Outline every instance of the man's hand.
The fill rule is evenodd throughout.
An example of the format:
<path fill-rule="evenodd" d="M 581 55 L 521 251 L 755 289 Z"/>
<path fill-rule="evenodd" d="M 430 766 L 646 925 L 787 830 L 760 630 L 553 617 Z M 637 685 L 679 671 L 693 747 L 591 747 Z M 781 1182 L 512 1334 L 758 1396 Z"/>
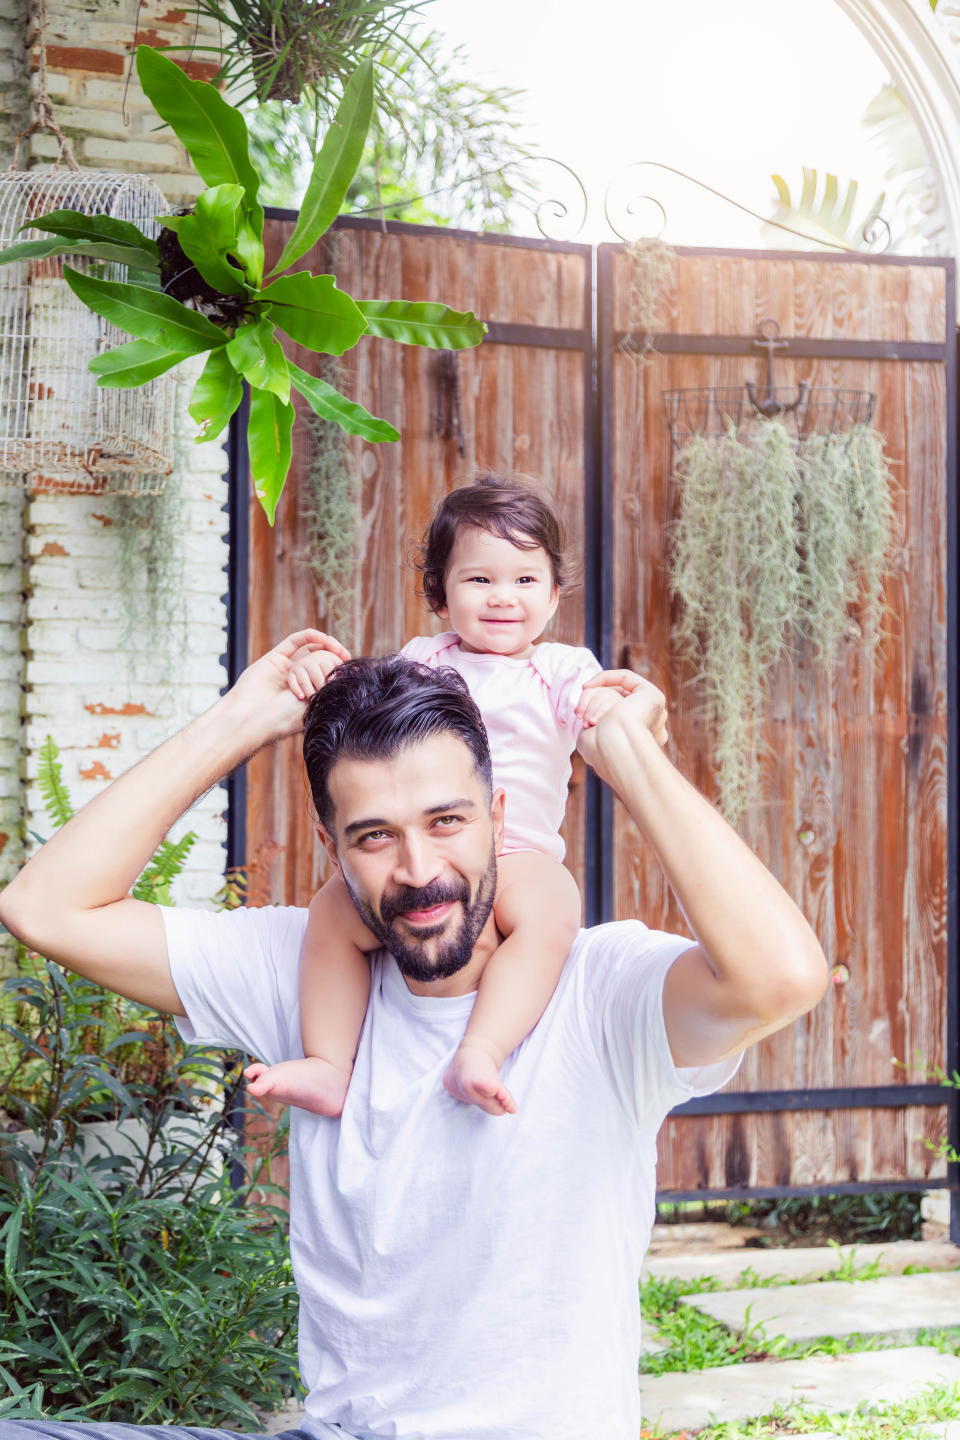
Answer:
<path fill-rule="evenodd" d="M 305 702 L 322 686 L 326 675 L 350 657 L 349 651 L 331 636 L 314 629 L 305 629 L 287 637 L 243 672 L 229 693 L 234 704 L 255 711 L 269 722 L 270 733 L 263 743 L 302 731 Z"/>
<path fill-rule="evenodd" d="M 648 680 L 628 669 L 603 671 L 584 685 L 584 692 L 576 712 L 584 717 L 584 727 L 581 731 L 577 747 L 589 765 L 611 784 L 611 778 L 603 768 L 604 752 L 619 734 L 648 731 L 659 746 L 667 745 L 668 735 L 666 700 L 662 692 Z"/>

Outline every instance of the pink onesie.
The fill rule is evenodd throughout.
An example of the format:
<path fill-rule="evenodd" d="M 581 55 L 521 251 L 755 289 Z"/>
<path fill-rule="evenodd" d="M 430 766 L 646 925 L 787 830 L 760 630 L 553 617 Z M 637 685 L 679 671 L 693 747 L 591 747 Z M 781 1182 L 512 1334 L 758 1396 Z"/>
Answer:
<path fill-rule="evenodd" d="M 487 729 L 493 764 L 494 785 L 506 790 L 504 853 L 530 849 L 562 861 L 565 847 L 558 832 L 564 817 L 572 754 L 581 726 L 574 713 L 585 681 L 600 673 L 601 667 L 590 650 L 557 643 L 540 643 L 526 659 L 462 650 L 457 633 L 447 632 L 434 637 L 415 637 L 403 647 L 402 655 L 431 667 L 451 666 L 465 678 Z"/>

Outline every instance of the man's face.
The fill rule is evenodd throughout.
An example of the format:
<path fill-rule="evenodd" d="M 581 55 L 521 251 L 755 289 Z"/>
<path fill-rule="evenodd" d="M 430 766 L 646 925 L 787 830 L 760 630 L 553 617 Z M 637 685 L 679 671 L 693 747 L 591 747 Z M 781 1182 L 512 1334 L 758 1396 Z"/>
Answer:
<path fill-rule="evenodd" d="M 336 861 L 360 916 L 393 956 L 409 982 L 432 985 L 458 974 L 470 963 L 478 937 L 494 928 L 491 913 L 496 887 L 496 855 L 502 836 L 502 791 L 491 800 L 466 745 L 453 735 L 441 734 L 405 749 L 393 760 L 339 760 L 330 772 L 327 783 L 332 804 Z"/>

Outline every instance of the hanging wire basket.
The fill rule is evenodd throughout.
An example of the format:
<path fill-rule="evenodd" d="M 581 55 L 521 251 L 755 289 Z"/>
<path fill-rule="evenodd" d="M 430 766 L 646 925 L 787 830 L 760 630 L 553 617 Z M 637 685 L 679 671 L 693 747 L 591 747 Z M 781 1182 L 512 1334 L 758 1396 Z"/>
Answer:
<path fill-rule="evenodd" d="M 774 387 L 761 389 L 762 409 L 745 386 L 692 388 L 664 391 L 661 396 L 666 420 L 674 446 L 680 448 L 695 437 L 717 438 L 727 434 L 731 426 L 742 439 L 765 419 L 778 418 L 799 443 L 814 434 L 845 434 L 857 426 L 871 424 L 877 397 L 873 392 L 829 387 L 804 388 L 798 401 L 798 387 Z"/>
<path fill-rule="evenodd" d="M 679 450 L 695 438 L 718 438 L 732 431 L 743 440 L 763 420 L 777 420 L 791 433 L 797 446 L 812 435 L 843 435 L 871 423 L 877 398 L 873 392 L 833 387 L 812 387 L 804 380 L 794 387 L 777 386 L 775 379 L 775 352 L 789 348 L 789 342 L 781 338 L 779 325 L 772 317 L 761 320 L 753 347 L 766 352 L 766 384 L 747 381 L 744 386 L 685 388 L 661 392 L 664 413 L 674 450 Z"/>
<path fill-rule="evenodd" d="M 88 273 L 96 262 L 67 256 L 0 266 L 0 483 L 46 493 L 160 494 L 172 467 L 174 381 L 170 373 L 133 390 L 101 389 L 87 367 L 90 358 L 130 338 L 83 306 L 63 279 L 63 262 Z M 170 213 L 170 205 L 152 179 L 142 176 L 93 171 L 45 172 L 34 170 L 0 175 L 0 249 L 26 239 L 46 238 L 45 232 L 19 229 L 33 218 L 64 207 L 90 215 L 107 215 L 134 223 L 150 237 L 157 236 L 157 217 Z M 108 263 L 97 270 L 108 280 L 126 281 L 126 266 Z"/>

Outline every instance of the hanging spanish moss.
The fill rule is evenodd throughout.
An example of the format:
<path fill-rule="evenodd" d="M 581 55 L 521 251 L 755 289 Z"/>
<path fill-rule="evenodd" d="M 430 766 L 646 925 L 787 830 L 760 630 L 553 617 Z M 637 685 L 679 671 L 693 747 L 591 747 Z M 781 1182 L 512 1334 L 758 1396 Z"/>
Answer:
<path fill-rule="evenodd" d="M 678 650 L 696 663 L 701 690 L 715 725 L 719 804 L 729 820 L 736 824 L 757 795 L 757 760 L 765 698 L 777 663 L 802 639 L 809 641 L 817 662 L 828 669 L 835 663 L 843 637 L 863 637 L 871 648 L 876 642 L 884 609 L 883 582 L 893 541 L 894 509 L 892 479 L 880 436 L 860 425 L 846 435 L 813 435 L 797 443 L 778 420 L 760 423 L 748 444 L 731 429 L 719 439 L 696 436 L 679 454 L 674 473 L 680 488 L 679 513 L 673 535 L 671 585 L 681 604 L 674 634 Z"/>
<path fill-rule="evenodd" d="M 627 300 L 628 335 L 620 347 L 643 365 L 649 363 L 656 353 L 656 339 L 666 330 L 671 311 L 670 298 L 677 270 L 677 254 L 673 248 L 656 238 L 642 238 L 624 245 L 624 252 L 628 262 L 629 286 Z"/>

